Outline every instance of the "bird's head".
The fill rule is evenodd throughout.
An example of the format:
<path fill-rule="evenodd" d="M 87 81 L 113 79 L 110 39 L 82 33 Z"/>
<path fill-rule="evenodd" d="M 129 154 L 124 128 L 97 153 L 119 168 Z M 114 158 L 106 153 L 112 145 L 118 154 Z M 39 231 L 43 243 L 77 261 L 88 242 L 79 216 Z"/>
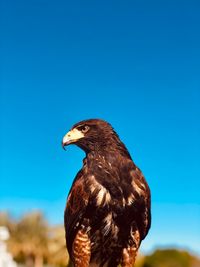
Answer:
<path fill-rule="evenodd" d="M 115 144 L 119 146 L 121 143 L 118 136 L 110 124 L 103 120 L 97 119 L 88 119 L 90 120 L 85 120 L 75 124 L 71 129 L 64 137 L 62 141 L 62 145 L 64 149 L 67 145 L 71 144 L 75 144 L 81 148 L 87 153 L 94 150 L 98 150 L 104 149 L 109 146 L 113 144 Z"/>

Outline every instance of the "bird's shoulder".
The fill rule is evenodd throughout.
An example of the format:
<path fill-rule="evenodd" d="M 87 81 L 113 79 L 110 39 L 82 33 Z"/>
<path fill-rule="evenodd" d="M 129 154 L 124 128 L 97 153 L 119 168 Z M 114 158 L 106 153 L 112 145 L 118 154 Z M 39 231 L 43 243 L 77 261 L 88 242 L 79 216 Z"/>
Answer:
<path fill-rule="evenodd" d="M 145 237 L 150 227 L 151 222 L 150 205 L 150 190 L 145 178 L 141 171 L 130 158 L 121 157 L 120 159 L 116 157 L 112 157 L 111 160 L 105 160 L 101 158 L 96 160 L 96 163 L 93 163 L 92 168 L 88 170 L 87 177 L 87 188 L 92 199 L 96 207 L 111 211 L 117 222 L 122 228 L 124 225 L 124 218 L 127 218 L 127 225 L 135 224 L 139 230 L 142 239 Z"/>
<path fill-rule="evenodd" d="M 88 200 L 88 196 L 86 190 L 85 191 L 84 173 L 82 169 L 77 173 L 69 193 L 68 195 L 66 209 L 71 213 L 75 213 L 82 208 L 87 205 Z"/>
<path fill-rule="evenodd" d="M 86 161 L 85 165 L 86 172 L 85 170 L 84 179 L 87 185 L 87 189 L 91 189 L 89 193 L 97 193 L 98 190 L 93 189 L 101 189 L 102 191 L 109 192 L 112 199 L 118 200 L 126 203 L 126 204 L 134 200 L 136 201 L 147 197 L 151 194 L 147 183 L 141 171 L 134 163 L 132 159 L 124 157 L 120 157 L 116 155 L 109 155 L 109 157 L 102 156 L 100 157 L 96 157 L 95 160 L 90 161 Z"/>

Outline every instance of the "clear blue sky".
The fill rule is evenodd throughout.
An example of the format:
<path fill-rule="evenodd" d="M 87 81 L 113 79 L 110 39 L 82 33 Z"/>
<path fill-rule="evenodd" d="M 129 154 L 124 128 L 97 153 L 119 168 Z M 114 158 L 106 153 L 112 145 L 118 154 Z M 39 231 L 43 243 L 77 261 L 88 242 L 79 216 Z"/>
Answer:
<path fill-rule="evenodd" d="M 81 167 L 84 153 L 74 146 L 69 147 L 66 152 L 61 149 L 61 138 L 73 124 L 80 120 L 90 118 L 103 118 L 111 123 L 127 146 L 135 162 L 142 170 L 152 189 L 153 219 L 152 230 L 143 245 L 143 250 L 148 251 L 159 245 L 188 248 L 200 254 L 199 242 L 200 238 L 200 121 L 200 1 L 194 1 L 49 1 L 42 0 L 18 1 L 2 0 L 0 6 L 1 25 L 0 30 L 1 41 L 0 46 L 0 148 L 0 210 L 8 210 L 15 216 L 34 209 L 42 209 L 51 223 L 62 223 L 65 200 L 74 176 Z"/>

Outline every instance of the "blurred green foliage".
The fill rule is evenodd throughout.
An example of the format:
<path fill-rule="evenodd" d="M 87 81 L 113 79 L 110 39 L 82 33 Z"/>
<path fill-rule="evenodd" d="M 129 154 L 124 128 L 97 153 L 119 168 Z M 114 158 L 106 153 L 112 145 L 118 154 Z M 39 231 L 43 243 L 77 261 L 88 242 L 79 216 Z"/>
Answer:
<path fill-rule="evenodd" d="M 0 225 L 6 226 L 9 230 L 10 234 L 10 238 L 8 241 L 8 247 L 14 258 L 16 262 L 23 264 L 28 267 L 41 267 L 45 264 L 52 266 L 66 267 L 69 261 L 69 257 L 66 249 L 64 227 L 62 226 L 53 227 L 49 225 L 40 212 L 34 212 L 32 213 L 28 213 L 18 220 L 15 220 L 5 213 L 0 213 Z"/>
<path fill-rule="evenodd" d="M 168 249 L 164 250 L 156 250 L 152 255 L 146 256 L 143 263 L 143 267 L 200 267 L 200 261 L 196 258 L 185 251 L 181 251 L 173 249 Z"/>
<path fill-rule="evenodd" d="M 62 226 L 53 227 L 49 225 L 40 212 L 35 212 L 24 215 L 20 220 L 15 220 L 6 213 L 0 213 L 0 225 L 7 226 L 10 232 L 10 238 L 8 241 L 8 247 L 14 258 L 17 262 L 23 264 L 28 267 L 42 267 L 43 265 L 63 267 L 72 267 L 72 264 L 70 263 L 68 254 L 66 249 L 64 227 Z M 157 250 L 150 255 L 146 256 L 138 255 L 135 267 L 200 267 L 200 260 L 192 255 L 188 252 L 174 249 L 164 249 L 160 250 Z"/>

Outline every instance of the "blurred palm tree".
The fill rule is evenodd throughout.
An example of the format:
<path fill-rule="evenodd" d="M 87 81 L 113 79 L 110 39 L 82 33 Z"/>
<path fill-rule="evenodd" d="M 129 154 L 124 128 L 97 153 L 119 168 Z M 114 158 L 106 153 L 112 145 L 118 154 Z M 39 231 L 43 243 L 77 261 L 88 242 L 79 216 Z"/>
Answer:
<path fill-rule="evenodd" d="M 53 266 L 66 267 L 69 263 L 69 257 L 66 248 L 65 235 L 63 226 L 49 227 L 43 216 L 40 212 L 28 213 L 17 222 L 6 213 L 0 213 L 0 225 L 4 225 L 8 228 L 11 235 L 10 239 L 8 242 L 8 247 L 10 251 L 13 255 L 15 260 L 19 263 L 24 263 L 28 267 L 42 267 L 43 263 L 47 263 Z"/>
<path fill-rule="evenodd" d="M 10 230 L 8 231 L 12 231 L 12 230 L 15 226 L 14 221 L 11 217 L 9 213 L 5 212 L 0 212 L 0 226 L 5 226 Z"/>
<path fill-rule="evenodd" d="M 30 213 L 24 216 L 19 222 L 15 224 L 15 226 L 10 229 L 11 233 L 11 237 L 8 243 L 10 250 L 13 254 L 14 258 L 19 262 L 25 260 L 26 266 L 31 267 L 33 266 L 38 267 L 42 267 L 44 261 L 46 261 L 49 255 L 48 248 L 48 225 L 44 218 L 40 212 L 33 212 L 35 213 Z"/>
<path fill-rule="evenodd" d="M 57 266 L 64 267 L 68 266 L 69 262 L 69 256 L 67 252 L 66 247 L 65 236 L 64 227 L 60 226 L 56 226 L 58 227 L 52 227 L 50 230 L 49 238 L 49 242 L 48 246 L 50 258 L 49 256 L 49 263 L 53 265 L 53 266 Z"/>

